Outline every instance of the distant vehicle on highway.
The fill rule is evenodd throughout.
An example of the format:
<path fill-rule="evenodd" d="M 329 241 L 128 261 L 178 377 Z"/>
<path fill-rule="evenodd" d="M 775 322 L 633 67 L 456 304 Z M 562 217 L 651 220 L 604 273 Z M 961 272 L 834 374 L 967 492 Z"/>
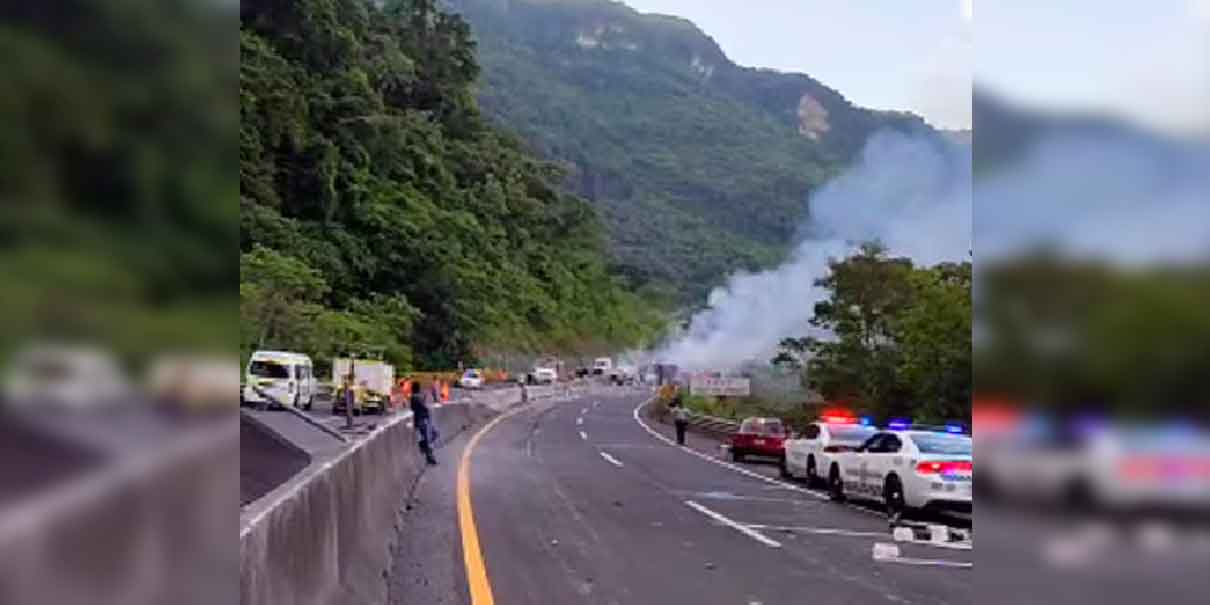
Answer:
<path fill-rule="evenodd" d="M 635 367 L 627 365 L 620 365 L 610 369 L 607 373 L 608 377 L 611 382 L 617 385 L 631 384 L 637 381 L 638 377 L 638 373 Z"/>
<path fill-rule="evenodd" d="M 785 454 L 782 473 L 785 477 L 804 480 L 812 486 L 822 483 L 821 469 L 831 469 L 834 454 L 854 450 L 860 446 L 877 431 L 875 427 L 863 424 L 853 415 L 823 415 L 820 420 L 809 424 L 801 434 L 785 442 Z"/>
<path fill-rule="evenodd" d="M 833 500 L 842 500 L 849 496 L 883 502 L 888 512 L 894 519 L 908 509 L 927 509 L 970 513 L 973 509 L 972 487 L 973 480 L 972 438 L 952 430 L 920 430 L 908 428 L 877 431 L 855 450 L 836 453 L 828 471 L 829 492 Z"/>
<path fill-rule="evenodd" d="M 602 357 L 594 360 L 592 370 L 592 375 L 606 375 L 613 367 L 612 359 L 608 357 Z"/>
<path fill-rule="evenodd" d="M 754 456 L 778 459 L 780 461 L 784 455 L 784 441 L 788 437 L 786 429 L 781 420 L 776 418 L 756 417 L 749 417 L 742 421 L 739 430 L 730 436 L 729 445 L 732 459 L 737 462 L 743 461 L 747 456 Z"/>
<path fill-rule="evenodd" d="M 477 369 L 467 369 L 458 382 L 459 387 L 467 389 L 478 389 L 483 387 L 484 383 L 484 377 L 482 371 Z"/>
<path fill-rule="evenodd" d="M 534 368 L 529 375 L 529 384 L 552 384 L 558 381 L 558 373 L 556 369 L 552 367 L 539 366 Z"/>
<path fill-rule="evenodd" d="M 245 371 L 245 385 L 241 398 L 241 404 L 266 404 L 270 406 L 290 406 L 310 410 L 319 386 L 314 376 L 312 360 L 305 354 L 287 351 L 255 351 L 250 358 Z"/>
<path fill-rule="evenodd" d="M 10 361 L 3 383 L 3 399 L 11 405 L 48 405 L 79 409 L 87 409 L 101 405 L 124 402 L 134 395 L 124 374 L 113 357 L 97 349 L 54 345 L 40 345 L 18 352 Z"/>

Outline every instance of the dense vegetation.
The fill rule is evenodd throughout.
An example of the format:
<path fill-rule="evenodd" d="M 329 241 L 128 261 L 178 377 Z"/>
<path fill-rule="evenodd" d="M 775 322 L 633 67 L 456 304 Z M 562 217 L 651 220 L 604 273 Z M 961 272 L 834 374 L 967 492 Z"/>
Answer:
<path fill-rule="evenodd" d="M 929 268 L 915 267 L 908 258 L 889 258 L 879 244 L 866 244 L 858 255 L 830 263 L 830 273 L 816 282 L 830 291 L 829 298 L 816 304 L 810 325 L 827 330 L 831 338 L 793 338 L 784 340 L 777 362 L 804 363 L 809 386 L 829 400 L 850 401 L 855 408 L 882 418 L 905 416 L 924 422 L 969 419 L 972 375 L 971 346 L 971 263 L 945 263 Z"/>
<path fill-rule="evenodd" d="M 1043 406 L 1064 414 L 1100 410 L 1128 417 L 1153 416 L 1172 418 L 1195 416 L 1203 420 L 1210 416 L 1210 394 L 1204 383 L 1210 367 L 1210 316 L 1205 311 L 1205 301 L 1210 299 L 1210 269 L 1203 265 L 1139 267 L 1123 268 L 1100 260 L 1074 260 L 1043 251 L 979 268 L 980 294 L 977 309 L 981 336 L 974 351 L 978 392 Z"/>
<path fill-rule="evenodd" d="M 238 220 L 233 156 L 238 128 L 235 100 L 237 55 L 234 40 L 235 7 L 213 2 L 141 0 L 125 2 L 6 3 L 0 7 L 0 69 L 4 82 L 0 102 L 0 272 L 5 276 L 0 285 L 0 356 L 35 339 L 97 343 L 110 346 L 121 358 L 138 363 L 166 350 L 215 349 L 233 353 Z"/>
<path fill-rule="evenodd" d="M 555 187 L 562 177 L 557 168 L 528 156 L 516 139 L 484 122 L 471 89 L 480 73 L 468 24 L 438 8 L 434 0 L 392 0 L 381 4 L 358 0 L 245 0 L 241 5 L 240 52 L 241 320 L 242 348 L 289 346 L 325 356 L 351 344 L 380 347 L 398 364 L 446 368 L 495 349 L 586 351 L 635 344 L 662 321 L 612 277 L 603 261 L 603 234 L 593 207 Z"/>
<path fill-rule="evenodd" d="M 777 263 L 796 237 L 806 215 L 808 193 L 843 168 L 877 129 L 929 130 L 918 117 L 856 108 L 836 92 L 807 76 L 740 67 L 730 61 L 714 41 L 685 19 L 637 13 L 623 4 L 604 0 L 451 0 L 450 4 L 473 24 L 484 72 L 480 97 L 488 115 L 520 133 L 541 154 L 570 167 L 566 186 L 594 202 L 605 214 L 613 260 L 634 284 L 669 294 L 682 303 L 701 305 L 710 289 L 735 270 L 764 268 Z"/>

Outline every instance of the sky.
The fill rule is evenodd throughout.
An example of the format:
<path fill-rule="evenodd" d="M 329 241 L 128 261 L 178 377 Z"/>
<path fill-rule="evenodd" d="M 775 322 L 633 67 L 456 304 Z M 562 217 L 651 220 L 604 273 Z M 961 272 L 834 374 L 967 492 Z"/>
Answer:
<path fill-rule="evenodd" d="M 1210 134 L 1210 0 L 1018 0 L 980 3 L 973 25 L 976 50 L 975 81 L 1002 94 L 1035 106 L 1066 111 L 1092 111 L 1109 114 L 1171 133 Z"/>
<path fill-rule="evenodd" d="M 945 128 L 970 128 L 971 118 L 970 100 L 972 61 L 968 0 L 764 0 L 741 2 L 734 0 L 622 0 L 638 11 L 676 15 L 689 19 L 717 41 L 729 58 L 740 65 L 805 73 L 830 86 L 858 105 L 879 109 L 908 110 L 921 115 L 934 126 Z"/>
<path fill-rule="evenodd" d="M 967 128 L 971 121 L 969 97 L 972 80 L 1014 100 L 1047 109 L 1097 111 L 1167 131 L 1210 133 L 1210 0 L 980 0 L 976 10 L 973 0 L 760 0 L 752 3 L 732 0 L 622 0 L 639 11 L 671 14 L 688 18 L 716 40 L 732 60 L 742 65 L 808 73 L 865 108 L 911 110 L 940 128 Z"/>

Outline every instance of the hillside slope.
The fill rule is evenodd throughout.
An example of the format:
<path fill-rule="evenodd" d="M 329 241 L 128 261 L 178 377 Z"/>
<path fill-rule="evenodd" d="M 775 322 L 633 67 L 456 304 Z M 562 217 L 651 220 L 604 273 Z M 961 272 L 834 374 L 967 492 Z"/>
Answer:
<path fill-rule="evenodd" d="M 919 117 L 905 113 L 877 112 L 856 107 L 835 91 L 808 76 L 737 66 L 713 40 L 686 19 L 639 13 L 622 4 L 605 0 L 448 0 L 448 4 L 472 23 L 482 67 L 480 101 L 488 116 L 520 133 L 539 153 L 570 166 L 569 188 L 596 203 L 606 217 L 613 260 L 636 284 L 670 289 L 681 303 L 700 303 L 709 289 L 734 270 L 764 267 L 776 263 L 797 235 L 805 215 L 809 192 L 845 166 L 871 133 L 881 128 L 933 132 Z"/>
<path fill-rule="evenodd" d="M 553 168 L 520 150 L 512 135 L 488 125 L 481 117 L 471 87 L 479 72 L 465 22 L 436 9 L 435 0 L 393 0 L 380 6 L 359 0 L 246 0 L 240 4 L 241 349 L 282 348 L 311 352 L 320 362 L 343 349 L 376 348 L 397 365 L 442 368 L 473 362 L 495 349 L 546 351 L 610 350 L 636 344 L 663 321 L 617 283 L 605 264 L 602 231 L 592 206 L 557 189 Z"/>

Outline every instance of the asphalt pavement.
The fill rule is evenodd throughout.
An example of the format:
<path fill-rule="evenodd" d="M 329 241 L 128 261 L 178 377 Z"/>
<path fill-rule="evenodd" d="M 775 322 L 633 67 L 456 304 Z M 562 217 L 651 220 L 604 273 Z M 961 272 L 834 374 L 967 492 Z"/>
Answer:
<path fill-rule="evenodd" d="M 535 403 L 508 416 L 482 434 L 469 457 L 469 500 L 473 509 L 473 533 L 480 548 L 488 586 L 495 602 L 513 604 L 582 603 L 618 604 L 695 603 L 705 604 L 850 603 L 971 603 L 973 551 L 939 546 L 926 541 L 895 542 L 886 518 L 874 509 L 830 502 L 822 494 L 779 481 L 772 465 L 732 465 L 716 453 L 718 442 L 692 434 L 689 449 L 672 445 L 668 430 L 635 412 L 651 393 L 641 388 L 597 387 L 579 394 Z M 391 582 L 393 602 L 470 603 L 468 567 L 455 506 L 456 463 L 467 445 L 462 438 L 444 448 L 442 465 L 425 474 L 403 508 L 400 545 L 419 540 L 423 546 L 397 549 Z"/>

